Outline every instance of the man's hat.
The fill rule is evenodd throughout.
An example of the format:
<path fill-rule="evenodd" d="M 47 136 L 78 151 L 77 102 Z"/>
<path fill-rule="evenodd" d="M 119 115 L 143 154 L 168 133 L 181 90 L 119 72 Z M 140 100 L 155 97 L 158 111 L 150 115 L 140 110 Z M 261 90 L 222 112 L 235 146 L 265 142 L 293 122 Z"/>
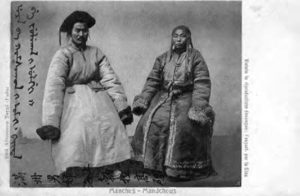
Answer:
<path fill-rule="evenodd" d="M 86 12 L 82 11 L 75 11 L 72 13 L 67 17 L 65 19 L 60 27 L 59 31 L 62 32 L 70 32 L 73 27 L 73 25 L 77 22 L 82 22 L 87 24 L 88 28 L 90 28 L 94 25 L 96 21 L 95 20 L 91 15 Z"/>

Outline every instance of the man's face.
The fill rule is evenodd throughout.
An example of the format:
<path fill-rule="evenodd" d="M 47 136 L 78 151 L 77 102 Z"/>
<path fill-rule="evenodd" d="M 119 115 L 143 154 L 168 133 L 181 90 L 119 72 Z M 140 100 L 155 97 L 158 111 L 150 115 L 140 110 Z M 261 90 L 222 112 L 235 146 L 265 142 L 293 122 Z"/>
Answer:
<path fill-rule="evenodd" d="M 186 33 L 181 29 L 178 29 L 173 33 L 172 38 L 175 48 L 176 49 L 180 49 L 186 47 L 187 37 Z"/>
<path fill-rule="evenodd" d="M 88 32 L 89 34 L 88 28 L 86 24 L 87 23 L 78 22 L 73 25 L 72 34 L 71 32 L 72 41 L 77 45 L 85 45 L 88 37 Z"/>

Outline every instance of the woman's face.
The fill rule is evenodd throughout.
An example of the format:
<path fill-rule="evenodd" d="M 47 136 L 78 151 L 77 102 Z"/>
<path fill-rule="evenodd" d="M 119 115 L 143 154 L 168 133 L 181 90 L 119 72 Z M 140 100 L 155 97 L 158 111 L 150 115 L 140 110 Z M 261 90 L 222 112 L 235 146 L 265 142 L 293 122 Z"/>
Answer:
<path fill-rule="evenodd" d="M 175 49 L 180 49 L 186 47 L 187 40 L 187 36 L 184 30 L 180 29 L 177 29 L 172 35 L 172 39 Z"/>
<path fill-rule="evenodd" d="M 85 45 L 87 41 L 89 31 L 88 30 L 87 24 L 86 23 L 78 22 L 74 24 L 73 27 L 71 34 L 72 39 L 73 43 L 75 43 L 77 45 Z"/>

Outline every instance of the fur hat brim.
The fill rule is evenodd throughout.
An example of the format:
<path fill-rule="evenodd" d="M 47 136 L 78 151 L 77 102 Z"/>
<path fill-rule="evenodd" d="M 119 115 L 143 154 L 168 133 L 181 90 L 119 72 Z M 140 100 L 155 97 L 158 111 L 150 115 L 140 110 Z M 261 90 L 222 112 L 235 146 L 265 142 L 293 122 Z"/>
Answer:
<path fill-rule="evenodd" d="M 88 28 L 90 28 L 95 25 L 96 21 L 95 20 L 91 15 L 86 12 L 82 11 L 75 11 L 72 13 L 67 17 L 65 19 L 60 27 L 59 31 L 62 32 L 70 32 L 72 30 L 73 26 L 76 22 L 82 22 L 87 24 Z"/>

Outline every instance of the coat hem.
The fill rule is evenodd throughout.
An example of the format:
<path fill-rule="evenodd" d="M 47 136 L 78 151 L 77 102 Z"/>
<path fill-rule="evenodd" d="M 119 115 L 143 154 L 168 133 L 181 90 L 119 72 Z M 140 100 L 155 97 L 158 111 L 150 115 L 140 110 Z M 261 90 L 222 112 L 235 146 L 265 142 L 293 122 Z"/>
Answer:
<path fill-rule="evenodd" d="M 121 162 L 132 158 L 131 157 L 129 154 L 129 156 L 120 158 L 119 159 L 115 159 L 110 161 L 103 162 L 100 164 L 101 163 L 95 164 L 86 163 L 80 162 L 75 162 L 71 164 L 67 165 L 69 166 L 61 167 L 61 168 L 56 170 L 56 173 L 59 174 L 60 174 L 66 171 L 68 169 L 66 168 L 73 167 L 93 167 L 91 168 L 98 167 L 102 167 L 110 165 Z"/>

